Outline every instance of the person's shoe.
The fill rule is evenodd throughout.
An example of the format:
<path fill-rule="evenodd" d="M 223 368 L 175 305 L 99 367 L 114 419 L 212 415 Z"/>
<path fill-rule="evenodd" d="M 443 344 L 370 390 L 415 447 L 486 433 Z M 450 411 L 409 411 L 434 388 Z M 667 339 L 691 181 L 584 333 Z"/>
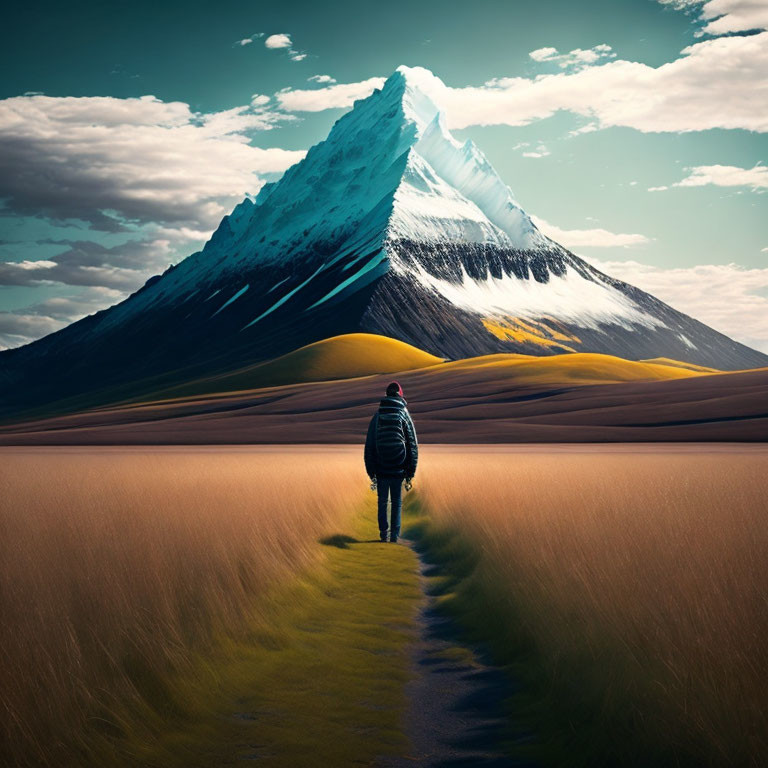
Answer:
<path fill-rule="evenodd" d="M 398 537 L 396 536 L 394 536 L 389 539 L 390 543 L 397 543 L 398 541 Z"/>
<path fill-rule="evenodd" d="M 383 542 L 387 542 L 388 540 L 386 534 L 384 535 L 380 535 L 380 541 Z"/>

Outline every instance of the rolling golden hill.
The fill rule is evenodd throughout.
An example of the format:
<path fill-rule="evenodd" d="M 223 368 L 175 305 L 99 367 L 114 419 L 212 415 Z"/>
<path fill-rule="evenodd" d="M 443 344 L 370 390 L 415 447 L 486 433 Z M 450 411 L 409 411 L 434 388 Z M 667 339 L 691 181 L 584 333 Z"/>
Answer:
<path fill-rule="evenodd" d="M 449 368 L 464 369 L 468 370 L 494 368 L 505 370 L 513 381 L 522 384 L 573 384 L 577 385 L 645 381 L 659 381 L 697 376 L 710 371 L 691 370 L 683 362 L 675 366 L 676 360 L 663 364 L 653 361 L 632 361 L 609 355 L 593 353 L 568 353 L 544 357 L 515 354 L 497 354 L 445 363 L 435 368 L 435 372 Z"/>
<path fill-rule="evenodd" d="M 644 360 L 641 362 L 665 365 L 681 368 L 704 373 L 717 373 L 721 372 L 719 369 L 698 365 L 691 363 L 676 360 L 668 358 L 660 357 L 661 358 L 656 358 Z"/>
<path fill-rule="evenodd" d="M 324 339 L 305 346 L 272 360 L 256 364 L 223 374 L 197 379 L 182 385 L 156 393 L 155 399 L 185 397 L 202 394 L 238 391 L 288 384 L 339 380 L 379 374 L 414 370 L 443 363 L 443 359 L 432 355 L 404 342 L 384 336 L 362 333 L 352 333 Z"/>

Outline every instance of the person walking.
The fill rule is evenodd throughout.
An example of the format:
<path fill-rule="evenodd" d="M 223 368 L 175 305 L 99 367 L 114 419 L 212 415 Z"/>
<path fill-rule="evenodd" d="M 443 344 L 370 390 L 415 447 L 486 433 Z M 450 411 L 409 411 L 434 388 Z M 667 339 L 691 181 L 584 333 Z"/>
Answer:
<path fill-rule="evenodd" d="M 405 478 L 407 488 L 415 474 L 418 458 L 418 443 L 415 428 L 400 384 L 396 380 L 387 386 L 386 395 L 380 402 L 377 413 L 373 416 L 368 428 L 364 453 L 366 471 L 378 493 L 378 523 L 381 541 L 396 543 L 400 535 L 402 500 L 402 483 Z M 391 519 L 388 526 L 387 509 L 388 500 L 391 500 Z"/>

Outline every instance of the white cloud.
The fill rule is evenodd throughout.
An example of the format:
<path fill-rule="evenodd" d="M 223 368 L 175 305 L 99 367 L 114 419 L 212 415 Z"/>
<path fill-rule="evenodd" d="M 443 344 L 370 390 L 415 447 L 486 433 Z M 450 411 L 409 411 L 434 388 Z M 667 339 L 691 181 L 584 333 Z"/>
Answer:
<path fill-rule="evenodd" d="M 712 35 L 716 35 L 760 29 L 768 29 L 768 4 L 763 0 L 709 0 L 702 8 L 701 18 L 708 21 L 702 32 Z"/>
<path fill-rule="evenodd" d="M 656 296 L 677 309 L 701 321 L 736 340 L 768 353 L 768 269 L 746 269 L 735 264 L 719 265 L 703 265 L 687 268 L 662 268 L 636 262 L 602 262 L 590 257 L 588 260 L 599 269 L 614 277 L 624 280 Z"/>
<path fill-rule="evenodd" d="M 558 55 L 558 50 L 553 47 L 543 47 L 529 52 L 529 57 L 535 61 L 540 62 L 549 60 Z"/>
<path fill-rule="evenodd" d="M 645 132 L 683 132 L 719 128 L 768 132 L 768 31 L 759 34 L 718 38 L 699 42 L 684 49 L 679 58 L 655 68 L 639 62 L 619 60 L 559 73 L 540 75 L 534 78 L 516 77 L 496 79 L 479 86 L 451 88 L 434 84 L 431 95 L 446 110 L 449 127 L 459 129 L 474 125 L 503 125 L 520 126 L 549 117 L 559 110 L 566 110 L 590 118 L 601 127 L 624 126 Z"/>
<path fill-rule="evenodd" d="M 703 0 L 658 0 L 659 3 L 670 6 L 678 10 L 688 10 L 702 4 Z"/>
<path fill-rule="evenodd" d="M 311 82 L 315 82 L 321 84 L 331 84 L 336 83 L 336 80 L 332 77 L 328 75 L 314 75 L 306 79 Z"/>
<path fill-rule="evenodd" d="M 285 33 L 281 33 L 277 34 L 272 34 L 265 39 L 265 46 L 270 49 L 282 49 L 291 47 L 292 43 L 290 35 Z"/>
<path fill-rule="evenodd" d="M 569 132 L 569 136 L 575 136 L 593 132 L 598 131 L 601 127 L 595 122 L 591 122 Z"/>
<path fill-rule="evenodd" d="M 532 216 L 532 220 L 540 231 L 562 245 L 570 248 L 585 247 L 627 247 L 644 244 L 650 241 L 648 237 L 641 234 L 628 234 L 614 233 L 601 228 L 565 230 L 538 217 Z"/>
<path fill-rule="evenodd" d="M 424 82 L 433 100 L 445 110 L 449 127 L 455 130 L 478 125 L 523 126 L 565 110 L 589 118 L 591 123 L 574 132 L 579 133 L 615 126 L 630 127 L 642 132 L 686 132 L 719 128 L 768 132 L 768 31 L 757 34 L 732 36 L 705 40 L 685 48 L 677 59 L 655 68 L 639 62 L 619 60 L 531 78 L 517 77 L 494 79 L 480 86 L 449 88 L 433 78 Z M 362 82 L 338 84 L 315 90 L 285 90 L 276 95 L 282 107 L 290 111 L 320 111 L 326 109 L 351 107 L 354 100 L 368 95 L 383 83 L 383 78 L 371 78 Z"/>
<path fill-rule="evenodd" d="M 768 167 L 757 165 L 750 169 L 733 166 L 717 165 L 699 166 L 690 169 L 690 176 L 672 185 L 678 187 L 694 187 L 710 185 L 729 187 L 738 186 L 745 186 L 753 189 L 768 188 Z"/>
<path fill-rule="evenodd" d="M 269 49 L 284 50 L 292 61 L 299 62 L 305 60 L 309 55 L 305 52 L 294 49 L 290 34 L 283 33 L 269 35 L 265 40 L 265 46 Z"/>
<path fill-rule="evenodd" d="M 56 266 L 56 262 L 45 260 L 34 261 L 26 260 L 12 263 L 15 268 L 22 272 L 29 272 L 35 270 L 41 270 Z M 0 263 L 0 267 L 5 265 L 5 263 Z"/>
<path fill-rule="evenodd" d="M 689 11 L 694 10 L 699 10 L 699 20 L 704 24 L 699 34 L 720 35 L 763 29 L 768 29 L 768 3 L 762 0 L 657 0 L 662 4 L 671 6 L 676 9 Z"/>
<path fill-rule="evenodd" d="M 264 33 L 256 33 L 248 37 L 244 38 L 235 42 L 234 45 L 242 47 L 253 43 L 257 39 L 263 37 Z"/>
<path fill-rule="evenodd" d="M 355 100 L 367 97 L 377 88 L 382 88 L 386 78 L 376 77 L 364 81 L 355 83 L 334 84 L 323 88 L 311 89 L 285 90 L 277 93 L 276 97 L 281 107 L 288 111 L 298 111 L 315 112 L 333 108 L 351 108 Z"/>
<path fill-rule="evenodd" d="M 111 211 L 124 220 L 209 229 L 248 192 L 256 192 L 263 183 L 259 174 L 281 172 L 300 159 L 304 153 L 276 148 L 264 149 L 249 145 L 248 131 L 270 129 L 281 117 L 263 109 L 261 103 L 210 114 L 196 114 L 183 102 L 164 102 L 152 96 L 137 98 L 32 96 L 0 100 L 0 195 L 9 211 L 23 215 L 41 215 L 56 219 L 83 219 L 108 230 L 120 227 Z"/>
<path fill-rule="evenodd" d="M 523 152 L 523 156 L 529 158 L 540 158 L 548 156 L 551 154 L 548 148 L 544 144 L 540 144 L 534 149 Z"/>
<path fill-rule="evenodd" d="M 649 187 L 648 191 L 654 192 L 667 190 L 671 187 L 699 187 L 703 186 L 738 187 L 748 187 L 754 190 L 768 189 L 768 167 L 759 164 L 751 168 L 743 168 L 736 166 L 717 165 L 705 166 L 698 166 L 687 169 L 690 173 L 687 177 L 670 185 L 665 185 Z"/>
<path fill-rule="evenodd" d="M 592 65 L 606 58 L 615 58 L 616 54 L 612 52 L 611 45 L 601 44 L 589 49 L 575 49 L 567 53 L 561 54 L 553 47 L 544 47 L 530 52 L 529 57 L 538 62 L 556 62 L 562 68 L 577 68 Z"/>

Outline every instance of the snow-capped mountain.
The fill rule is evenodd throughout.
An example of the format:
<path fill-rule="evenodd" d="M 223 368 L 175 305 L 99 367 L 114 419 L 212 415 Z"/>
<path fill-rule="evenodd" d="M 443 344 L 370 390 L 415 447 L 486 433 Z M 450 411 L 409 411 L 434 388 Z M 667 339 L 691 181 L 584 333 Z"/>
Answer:
<path fill-rule="evenodd" d="M 443 115 L 428 95 L 443 86 L 427 69 L 400 67 L 383 86 L 337 121 L 326 140 L 316 145 L 277 182 L 264 186 L 254 200 L 245 199 L 222 222 L 204 248 L 153 279 L 125 301 L 22 348 L 0 353 L 0 393 L 12 402 L 32 402 L 125 383 L 127 391 L 262 360 L 333 334 L 360 331 L 390 335 L 447 358 L 502 351 L 548 354 L 572 351 L 606 352 L 633 359 L 668 357 L 730 370 L 768 364 L 768 357 L 737 343 L 636 288 L 606 276 L 540 232 L 478 148 L 470 141 L 459 143 L 448 132 Z"/>

